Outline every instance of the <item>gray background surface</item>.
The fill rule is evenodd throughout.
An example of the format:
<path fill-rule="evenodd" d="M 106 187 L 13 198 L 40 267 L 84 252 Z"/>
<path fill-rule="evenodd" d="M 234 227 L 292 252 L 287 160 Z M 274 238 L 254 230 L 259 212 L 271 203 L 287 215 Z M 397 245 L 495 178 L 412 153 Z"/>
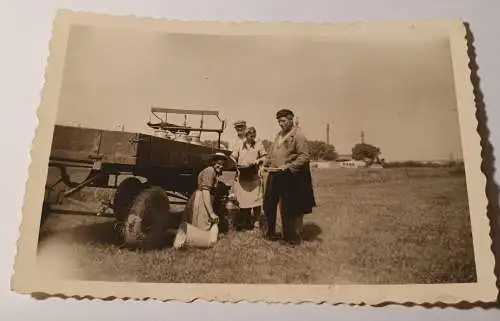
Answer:
<path fill-rule="evenodd" d="M 0 185 L 2 225 L 0 236 L 0 249 L 2 256 L 0 263 L 0 320 L 109 320 L 115 317 L 121 320 L 137 320 L 142 317 L 146 320 L 219 320 L 223 319 L 254 320 L 258 319 L 289 320 L 363 320 L 500 320 L 500 309 L 485 310 L 478 308 L 467 310 L 394 306 L 382 308 L 317 305 L 308 304 L 296 305 L 274 305 L 242 303 L 236 304 L 226 304 L 199 302 L 193 304 L 175 303 L 120 301 L 106 302 L 51 299 L 37 302 L 29 297 L 10 293 L 9 285 L 21 216 L 21 208 L 29 163 L 29 149 L 37 122 L 35 112 L 39 105 L 53 17 L 56 9 L 61 8 L 186 20 L 263 21 L 294 21 L 339 22 L 382 20 L 424 19 L 458 17 L 470 23 L 474 35 L 481 87 L 489 118 L 490 140 L 495 148 L 500 142 L 500 127 L 493 125 L 500 117 L 500 93 L 498 85 L 500 74 L 499 51 L 500 27 L 500 0 L 488 0 L 310 0 L 194 1 L 143 0 L 139 1 L 83 0 L 33 0 L 15 1 L 0 1 L 1 47 L 0 96 L 2 112 L 0 117 L 1 171 L 0 176 L 3 181 Z M 494 152 L 495 158 L 499 158 L 500 151 L 497 147 Z M 498 183 L 500 175 L 497 171 L 495 178 Z"/>

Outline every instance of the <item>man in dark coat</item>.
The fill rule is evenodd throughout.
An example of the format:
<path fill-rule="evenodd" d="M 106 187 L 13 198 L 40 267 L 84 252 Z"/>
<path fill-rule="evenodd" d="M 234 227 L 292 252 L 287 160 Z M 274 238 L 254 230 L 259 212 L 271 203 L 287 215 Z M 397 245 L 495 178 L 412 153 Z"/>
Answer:
<path fill-rule="evenodd" d="M 301 239 L 303 216 L 311 213 L 316 205 L 311 176 L 309 151 L 306 138 L 298 126 L 294 126 L 294 113 L 290 110 L 284 109 L 277 112 L 276 116 L 278 123 L 282 130 L 278 134 L 270 148 L 264 167 L 268 169 L 263 208 L 266 216 L 267 226 L 266 237 L 270 239 L 277 239 L 276 228 L 277 206 L 280 202 L 283 230 L 283 238 L 285 242 L 296 244 L 300 243 Z"/>

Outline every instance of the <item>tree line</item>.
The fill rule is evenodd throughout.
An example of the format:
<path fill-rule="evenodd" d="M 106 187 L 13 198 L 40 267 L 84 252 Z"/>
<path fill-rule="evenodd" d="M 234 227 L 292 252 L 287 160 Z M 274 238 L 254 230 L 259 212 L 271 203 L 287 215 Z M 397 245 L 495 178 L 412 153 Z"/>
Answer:
<path fill-rule="evenodd" d="M 325 142 L 316 140 L 310 140 L 307 142 L 311 160 L 316 161 L 333 161 L 337 159 L 339 155 L 334 146 Z M 380 148 L 370 144 L 364 143 L 358 143 L 352 148 L 351 155 L 352 159 L 357 160 L 363 160 L 369 162 L 381 163 L 384 161 L 380 157 L 381 153 Z M 218 148 L 218 140 L 206 140 L 201 142 L 205 146 L 212 148 Z M 266 151 L 269 151 L 272 141 L 265 139 L 262 142 Z M 222 144 L 226 149 L 229 145 L 227 141 L 221 141 L 221 146 Z"/>
<path fill-rule="evenodd" d="M 386 162 L 381 156 L 381 151 L 379 147 L 363 142 L 362 143 L 358 143 L 353 146 L 350 156 L 353 160 L 364 161 L 370 164 L 380 164 L 386 167 L 457 167 L 464 168 L 463 160 L 450 160 L 449 162 L 439 163 L 414 161 L 392 162 Z M 313 140 L 309 140 L 308 145 L 309 151 L 312 161 L 332 161 L 337 160 L 339 156 L 334 146 L 321 141 Z M 213 148 L 218 148 L 218 144 L 217 140 L 205 140 L 201 144 Z M 269 151 L 272 141 L 265 139 L 262 142 L 266 151 Z M 229 144 L 225 141 L 221 141 L 221 144 L 227 148 Z"/>
<path fill-rule="evenodd" d="M 312 160 L 317 161 L 321 160 L 328 161 L 332 161 L 338 158 L 338 154 L 334 146 L 321 141 L 310 140 L 312 141 L 308 141 L 308 147 L 310 154 Z M 203 145 L 212 148 L 218 148 L 218 140 L 206 140 L 201 142 Z M 265 139 L 261 141 L 266 151 L 269 151 L 272 141 Z M 228 142 L 224 141 L 221 141 L 221 145 L 223 145 L 226 149 L 228 146 Z"/>

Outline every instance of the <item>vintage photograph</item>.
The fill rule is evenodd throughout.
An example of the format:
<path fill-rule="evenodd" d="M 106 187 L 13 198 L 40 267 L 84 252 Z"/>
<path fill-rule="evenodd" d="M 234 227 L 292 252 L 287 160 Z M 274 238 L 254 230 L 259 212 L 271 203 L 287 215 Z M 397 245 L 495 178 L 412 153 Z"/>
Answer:
<path fill-rule="evenodd" d="M 24 273 L 19 291 L 50 292 L 76 295 L 115 296 L 119 288 L 120 297 L 156 297 L 164 299 L 205 298 L 292 301 L 336 300 L 353 302 L 467 300 L 473 289 L 485 291 L 470 298 L 496 297 L 480 151 L 463 27 L 455 21 L 361 25 L 286 25 L 174 22 L 92 14 L 61 12 L 56 20 L 38 128 L 30 177 L 25 209 L 15 274 Z"/>

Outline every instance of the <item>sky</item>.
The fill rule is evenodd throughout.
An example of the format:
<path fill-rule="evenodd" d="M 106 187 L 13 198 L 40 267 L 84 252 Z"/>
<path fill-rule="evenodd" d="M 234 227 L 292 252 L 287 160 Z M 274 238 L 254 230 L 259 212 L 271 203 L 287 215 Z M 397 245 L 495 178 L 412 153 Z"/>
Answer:
<path fill-rule="evenodd" d="M 424 160 L 462 158 L 462 153 L 449 44 L 445 36 L 412 33 L 415 37 L 381 38 L 360 39 L 343 37 L 324 40 L 288 37 L 177 34 L 128 29 L 109 29 L 86 26 L 73 26 L 69 39 L 57 118 L 57 124 L 119 130 L 123 126 L 126 131 L 152 133 L 146 123 L 151 119 L 150 107 L 218 110 L 229 123 L 222 139 L 231 139 L 234 134 L 232 124 L 235 120 L 244 119 L 256 128 L 260 139 L 273 139 L 279 129 L 275 117 L 276 111 L 282 108 L 292 109 L 298 117 L 301 128 L 310 140 L 326 140 L 326 124 L 330 123 L 330 141 L 340 154 L 349 153 L 364 131 L 365 142 L 380 147 L 385 160 Z M 189 125 L 198 125 L 200 118 L 193 115 Z M 219 125 L 207 119 L 205 125 Z M 206 133 L 205 139 L 217 138 Z"/>

